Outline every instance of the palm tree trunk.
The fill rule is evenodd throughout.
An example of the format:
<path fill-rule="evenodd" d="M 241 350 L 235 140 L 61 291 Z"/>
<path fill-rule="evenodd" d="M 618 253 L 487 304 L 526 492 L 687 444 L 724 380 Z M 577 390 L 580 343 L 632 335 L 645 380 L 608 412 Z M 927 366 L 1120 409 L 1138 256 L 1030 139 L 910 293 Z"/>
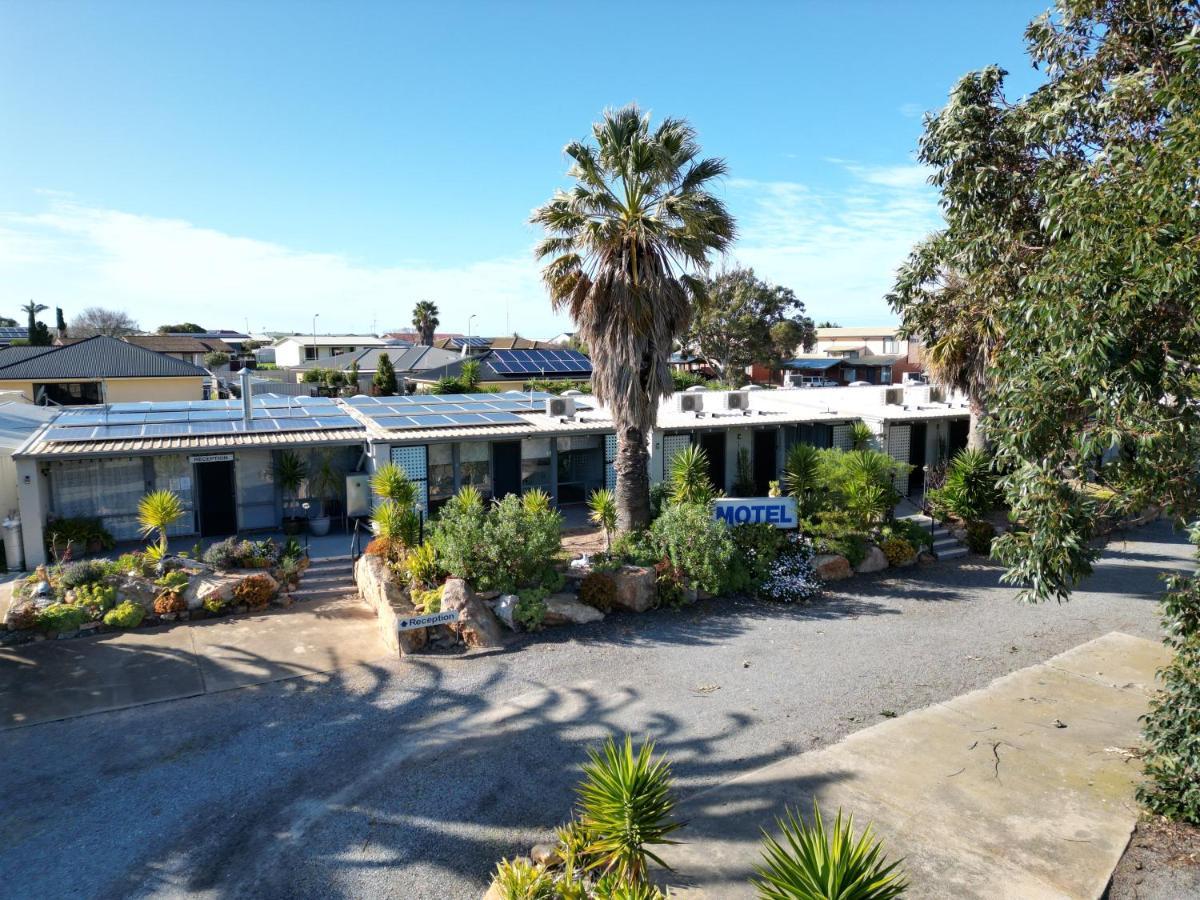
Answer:
<path fill-rule="evenodd" d="M 618 448 L 614 466 L 616 477 L 615 497 L 617 509 L 617 529 L 622 532 L 648 527 L 650 523 L 649 476 L 649 455 L 644 434 L 640 429 L 632 427 L 618 431 Z"/>
<path fill-rule="evenodd" d="M 974 398 L 969 398 L 970 418 L 967 445 L 968 449 L 984 451 L 989 451 L 989 442 L 981 426 L 981 421 L 985 411 L 981 403 Z"/>

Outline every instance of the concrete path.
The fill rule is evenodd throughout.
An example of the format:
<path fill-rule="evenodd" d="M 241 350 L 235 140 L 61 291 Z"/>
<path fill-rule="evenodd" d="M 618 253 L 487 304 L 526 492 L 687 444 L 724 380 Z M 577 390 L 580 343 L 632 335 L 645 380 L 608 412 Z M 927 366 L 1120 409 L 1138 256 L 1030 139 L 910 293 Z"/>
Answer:
<path fill-rule="evenodd" d="M 355 596 L 308 603 L 257 615 L 206 620 L 172 627 L 106 634 L 98 637 L 35 643 L 0 650 L 0 730 L 216 692 L 305 675 L 324 673 L 386 656 L 372 613 Z"/>
<path fill-rule="evenodd" d="M 986 687 L 868 728 L 824 749 L 789 758 L 687 798 L 678 814 L 688 825 L 680 835 L 687 842 L 662 855 L 677 872 L 664 878 L 680 898 L 734 898 L 754 896 L 749 880 L 760 859 L 761 827 L 771 828 L 787 806 L 809 815 L 814 797 L 830 821 L 839 807 L 855 815 L 857 830 L 871 820 L 891 859 L 903 857 L 914 897 L 1100 898 L 1126 845 L 1139 813 L 1132 797 L 1139 770 L 1125 751 L 1139 742 L 1138 717 L 1145 712 L 1156 669 L 1168 660 L 1161 644 L 1114 632 L 1040 663 L 1004 676 Z"/>

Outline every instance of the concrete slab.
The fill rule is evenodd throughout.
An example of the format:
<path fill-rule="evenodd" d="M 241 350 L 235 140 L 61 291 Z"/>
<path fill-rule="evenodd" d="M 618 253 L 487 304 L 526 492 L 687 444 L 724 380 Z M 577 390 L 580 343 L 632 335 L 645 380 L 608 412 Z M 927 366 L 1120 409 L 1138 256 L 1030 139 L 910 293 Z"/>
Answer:
<path fill-rule="evenodd" d="M 1127 842 L 1138 815 L 1132 794 L 1139 772 L 1125 750 L 1136 744 L 1154 673 L 1168 659 L 1160 644 L 1113 632 L 1038 665 L 1004 676 L 985 688 L 861 731 L 830 747 L 788 759 L 684 800 L 678 815 L 688 822 L 683 844 L 662 854 L 677 872 L 663 877 L 681 898 L 753 897 L 749 879 L 760 860 L 761 827 L 771 828 L 787 806 L 808 813 L 814 799 L 831 818 L 839 807 L 856 815 L 858 828 L 872 820 L 890 858 L 904 857 L 914 894 L 923 897 L 1099 898 Z"/>
<path fill-rule="evenodd" d="M 0 730 L 200 694 L 205 690 L 188 629 L 176 628 L 106 634 L 95 638 L 43 642 L 0 650 Z"/>
<path fill-rule="evenodd" d="M 379 637 L 374 615 L 359 599 L 352 597 L 249 616 L 206 620 L 191 627 L 196 652 L 206 691 L 210 693 L 304 675 L 326 672 L 382 658 L 387 652 Z"/>

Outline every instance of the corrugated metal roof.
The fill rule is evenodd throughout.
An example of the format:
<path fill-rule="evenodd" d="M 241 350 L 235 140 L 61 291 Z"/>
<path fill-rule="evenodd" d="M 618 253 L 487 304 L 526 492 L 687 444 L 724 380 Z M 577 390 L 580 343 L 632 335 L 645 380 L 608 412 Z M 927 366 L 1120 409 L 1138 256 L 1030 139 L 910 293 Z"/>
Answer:
<path fill-rule="evenodd" d="M 46 348 L 46 352 L 6 364 L 0 359 L 0 380 L 77 379 L 206 376 L 206 371 L 198 366 L 107 336 L 94 336 L 66 346 Z"/>
<path fill-rule="evenodd" d="M 214 352 L 233 353 L 233 348 L 223 340 L 218 338 L 178 334 L 132 335 L 123 338 L 127 342 L 160 353 L 178 352 L 201 353 Z"/>
<path fill-rule="evenodd" d="M 123 440 L 47 442 L 38 434 L 14 455 L 40 457 L 63 457 L 163 453 L 215 449 L 267 449 L 320 444 L 344 444 L 365 443 L 366 435 L 360 429 L 337 429 L 332 430 L 301 432 L 278 432 L 188 436 Z"/>

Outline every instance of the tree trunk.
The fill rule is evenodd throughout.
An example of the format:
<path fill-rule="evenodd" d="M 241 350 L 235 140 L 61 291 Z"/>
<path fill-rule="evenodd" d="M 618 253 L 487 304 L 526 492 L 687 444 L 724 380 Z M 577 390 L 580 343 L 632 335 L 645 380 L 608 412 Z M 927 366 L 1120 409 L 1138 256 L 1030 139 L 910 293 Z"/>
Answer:
<path fill-rule="evenodd" d="M 644 434 L 640 429 L 630 427 L 618 432 L 618 448 L 614 466 L 616 477 L 615 497 L 617 509 L 617 529 L 622 532 L 649 527 L 650 521 L 649 474 L 649 454 Z"/>
<path fill-rule="evenodd" d="M 981 421 L 985 411 L 981 403 L 970 397 L 969 404 L 970 415 L 967 448 L 973 450 L 990 451 L 990 445 L 981 426 Z"/>

